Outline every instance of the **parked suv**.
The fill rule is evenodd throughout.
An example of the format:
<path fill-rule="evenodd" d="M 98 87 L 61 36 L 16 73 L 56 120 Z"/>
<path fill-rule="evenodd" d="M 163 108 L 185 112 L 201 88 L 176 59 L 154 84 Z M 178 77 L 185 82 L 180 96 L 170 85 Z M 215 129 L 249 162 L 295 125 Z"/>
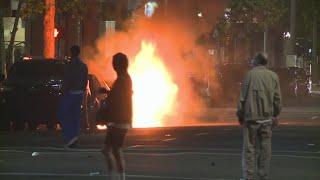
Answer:
<path fill-rule="evenodd" d="M 39 124 L 46 124 L 50 128 L 54 128 L 57 122 L 56 113 L 58 104 L 63 94 L 62 90 L 63 82 L 63 72 L 66 61 L 54 59 L 36 59 L 32 60 L 17 62 L 13 65 L 8 74 L 8 78 L 0 84 L 0 130 L 8 130 L 12 128 L 15 130 L 21 130 L 25 128 L 26 123 L 30 129 L 36 129 Z M 99 96 L 96 92 L 102 86 L 94 75 L 89 75 L 89 84 L 82 108 L 82 128 L 88 128 L 91 121 L 95 120 L 92 111 L 96 111 Z"/>

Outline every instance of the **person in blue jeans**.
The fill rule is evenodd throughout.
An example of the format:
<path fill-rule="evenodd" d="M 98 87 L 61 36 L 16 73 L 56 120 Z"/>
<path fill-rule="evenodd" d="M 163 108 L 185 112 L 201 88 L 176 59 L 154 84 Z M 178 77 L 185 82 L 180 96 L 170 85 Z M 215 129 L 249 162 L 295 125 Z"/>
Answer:
<path fill-rule="evenodd" d="M 59 121 L 62 128 L 63 137 L 66 144 L 65 147 L 67 148 L 71 148 L 76 146 L 80 132 L 81 106 L 86 87 L 88 79 L 88 70 L 87 65 L 83 63 L 79 57 L 80 53 L 80 47 L 76 45 L 71 47 L 71 61 L 65 65 L 63 83 L 63 96 L 59 105 L 58 110 L 57 116 Z"/>

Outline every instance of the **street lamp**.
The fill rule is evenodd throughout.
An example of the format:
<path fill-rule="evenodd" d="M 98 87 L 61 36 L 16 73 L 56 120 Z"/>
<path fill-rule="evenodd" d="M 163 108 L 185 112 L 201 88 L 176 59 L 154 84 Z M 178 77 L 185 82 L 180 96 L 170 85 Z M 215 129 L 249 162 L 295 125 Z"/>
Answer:
<path fill-rule="evenodd" d="M 290 32 L 284 32 L 283 35 L 283 37 L 289 39 L 291 36 Z"/>

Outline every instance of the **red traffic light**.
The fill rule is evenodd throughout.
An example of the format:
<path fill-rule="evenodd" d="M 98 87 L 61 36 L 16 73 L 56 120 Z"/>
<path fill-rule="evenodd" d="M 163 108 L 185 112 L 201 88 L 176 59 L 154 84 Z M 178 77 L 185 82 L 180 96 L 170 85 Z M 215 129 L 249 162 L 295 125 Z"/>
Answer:
<path fill-rule="evenodd" d="M 54 28 L 54 38 L 61 38 L 63 33 L 62 34 L 62 29 L 60 28 Z"/>
<path fill-rule="evenodd" d="M 56 28 L 54 28 L 54 36 L 55 38 L 58 37 L 59 33 L 58 29 Z"/>

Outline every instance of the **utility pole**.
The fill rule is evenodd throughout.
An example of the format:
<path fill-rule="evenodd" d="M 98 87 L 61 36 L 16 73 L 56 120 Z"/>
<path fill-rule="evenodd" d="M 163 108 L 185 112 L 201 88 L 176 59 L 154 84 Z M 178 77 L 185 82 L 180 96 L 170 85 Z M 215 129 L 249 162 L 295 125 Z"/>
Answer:
<path fill-rule="evenodd" d="M 263 50 L 264 54 L 268 54 L 267 51 L 267 47 L 268 33 L 268 29 L 266 25 L 265 24 L 264 31 L 264 37 L 263 46 Z"/>
<path fill-rule="evenodd" d="M 296 31 L 295 33 L 296 25 L 296 0 L 291 0 L 290 3 L 290 41 L 288 54 L 291 55 L 295 55 L 295 47 Z"/>
<path fill-rule="evenodd" d="M 285 37 L 284 46 L 284 57 L 282 63 L 279 65 L 286 67 L 294 65 L 293 64 L 293 60 L 294 62 L 296 57 L 295 48 L 295 41 L 296 37 L 295 33 L 296 23 L 296 0 L 290 0 L 290 19 L 289 17 L 290 23 L 290 32 L 285 32 L 284 39 Z"/>

